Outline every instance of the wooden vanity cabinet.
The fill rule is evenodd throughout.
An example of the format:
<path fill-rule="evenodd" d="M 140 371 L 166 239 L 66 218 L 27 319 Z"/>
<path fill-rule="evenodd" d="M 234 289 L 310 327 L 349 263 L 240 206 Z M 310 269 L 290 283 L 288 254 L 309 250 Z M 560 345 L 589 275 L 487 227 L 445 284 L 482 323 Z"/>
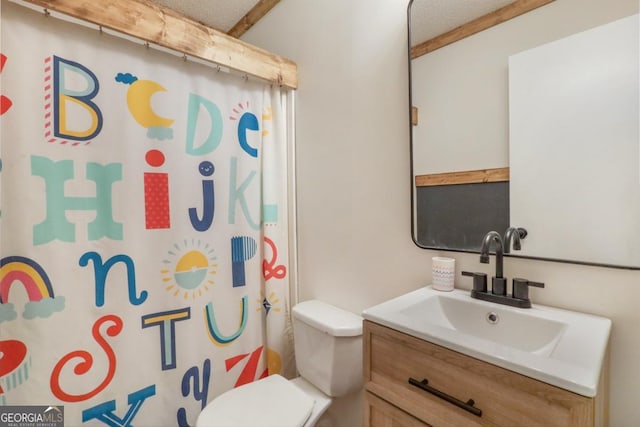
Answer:
<path fill-rule="evenodd" d="M 585 397 L 479 360 L 374 323 L 364 320 L 364 378 L 365 396 L 364 425 L 373 427 L 426 426 L 526 426 L 574 426 L 578 427 L 606 425 L 606 412 L 602 392 L 595 398 Z M 428 379 L 428 386 L 443 394 L 439 397 L 409 383 L 409 377 L 420 383 Z M 444 395 L 450 396 L 468 409 L 464 409 L 446 400 Z M 482 415 L 470 413 L 479 409 Z"/>

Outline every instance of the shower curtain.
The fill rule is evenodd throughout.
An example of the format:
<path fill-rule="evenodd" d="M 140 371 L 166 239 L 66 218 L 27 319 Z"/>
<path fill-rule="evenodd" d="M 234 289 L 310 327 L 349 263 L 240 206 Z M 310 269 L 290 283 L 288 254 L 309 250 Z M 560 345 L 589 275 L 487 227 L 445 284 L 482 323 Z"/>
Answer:
<path fill-rule="evenodd" d="M 64 413 L 65 425 L 155 426 L 192 425 L 204 405 L 222 392 L 277 372 L 289 377 L 293 368 L 289 314 L 289 252 L 287 182 L 287 96 L 286 91 L 132 41 L 3 1 L 1 5 L 0 274 L 0 406 L 39 405 Z"/>

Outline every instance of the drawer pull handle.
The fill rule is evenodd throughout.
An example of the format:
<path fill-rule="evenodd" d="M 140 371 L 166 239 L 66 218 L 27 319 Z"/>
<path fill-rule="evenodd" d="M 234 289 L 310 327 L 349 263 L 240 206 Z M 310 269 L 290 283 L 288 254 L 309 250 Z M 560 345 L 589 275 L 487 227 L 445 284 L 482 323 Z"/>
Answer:
<path fill-rule="evenodd" d="M 474 406 L 475 403 L 473 399 L 469 399 L 466 403 L 439 390 L 428 385 L 428 381 L 426 378 L 421 381 L 419 381 L 413 378 L 409 378 L 408 383 L 430 393 L 444 400 L 479 417 L 483 416 L 482 415 L 482 410 Z"/>

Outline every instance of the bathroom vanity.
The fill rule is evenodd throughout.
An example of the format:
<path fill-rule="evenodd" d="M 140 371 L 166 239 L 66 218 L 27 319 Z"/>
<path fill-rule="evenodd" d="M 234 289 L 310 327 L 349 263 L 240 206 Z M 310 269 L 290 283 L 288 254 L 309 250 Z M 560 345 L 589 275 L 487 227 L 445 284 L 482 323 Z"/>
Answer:
<path fill-rule="evenodd" d="M 604 392 L 600 390 L 594 398 L 582 396 L 510 371 L 366 320 L 364 326 L 365 422 L 366 426 L 456 426 L 487 425 L 510 426 L 585 426 L 604 425 Z M 410 377 L 421 382 L 426 379 L 432 388 L 482 412 L 477 415 L 446 400 L 409 383 Z M 466 404 L 470 398 L 474 400 L 473 406 Z"/>
<path fill-rule="evenodd" d="M 365 426 L 546 426 L 607 426 L 606 353 L 610 323 L 608 319 L 560 310 L 560 314 L 587 316 L 578 320 L 593 331 L 597 348 L 588 349 L 579 343 L 570 344 L 576 352 L 589 351 L 597 357 L 591 360 L 571 361 L 571 352 L 565 352 L 563 339 L 572 339 L 571 318 L 562 323 L 558 337 L 553 331 L 542 340 L 538 329 L 544 328 L 536 323 L 537 313 L 474 300 L 467 297 L 468 292 L 457 290 L 444 297 L 428 287 L 365 310 L 363 335 L 364 349 Z M 483 318 L 473 318 L 483 311 L 495 315 L 512 330 L 526 338 L 519 343 L 498 325 L 491 325 Z M 469 319 L 486 323 L 487 327 L 478 324 L 475 330 L 457 319 L 458 311 L 464 311 Z M 531 323 L 530 332 L 517 323 L 520 317 Z M 538 307 L 542 314 L 559 309 Z M 562 365 L 560 371 L 554 372 L 555 363 Z M 588 334 L 582 336 L 583 341 L 591 340 Z M 450 304 L 451 299 L 460 303 Z M 528 365 L 521 369 L 520 364 Z"/>

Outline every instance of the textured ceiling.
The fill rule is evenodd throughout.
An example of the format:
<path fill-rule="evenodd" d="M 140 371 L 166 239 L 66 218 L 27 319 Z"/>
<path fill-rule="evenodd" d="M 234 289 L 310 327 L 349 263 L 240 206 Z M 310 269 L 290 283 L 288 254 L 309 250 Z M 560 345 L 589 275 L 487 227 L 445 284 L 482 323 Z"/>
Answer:
<path fill-rule="evenodd" d="M 429 39 L 506 5 L 515 0 L 414 0 L 412 7 L 412 36 L 414 44 Z M 257 4 L 258 0 L 152 0 L 152 2 L 171 8 L 197 21 L 224 32 L 228 32 L 237 22 Z M 282 0 L 283 3 L 299 0 Z M 316 0 L 316 4 L 320 5 L 323 0 Z"/>
<path fill-rule="evenodd" d="M 259 2 L 256 0 L 150 0 L 154 3 L 173 9 L 195 20 L 220 31 L 227 32 L 245 15 Z"/>
<path fill-rule="evenodd" d="M 494 11 L 514 1 L 515 0 L 414 0 L 411 9 L 411 20 L 412 44 L 414 45 L 430 39 L 446 32 L 474 19 L 486 14 Z"/>

